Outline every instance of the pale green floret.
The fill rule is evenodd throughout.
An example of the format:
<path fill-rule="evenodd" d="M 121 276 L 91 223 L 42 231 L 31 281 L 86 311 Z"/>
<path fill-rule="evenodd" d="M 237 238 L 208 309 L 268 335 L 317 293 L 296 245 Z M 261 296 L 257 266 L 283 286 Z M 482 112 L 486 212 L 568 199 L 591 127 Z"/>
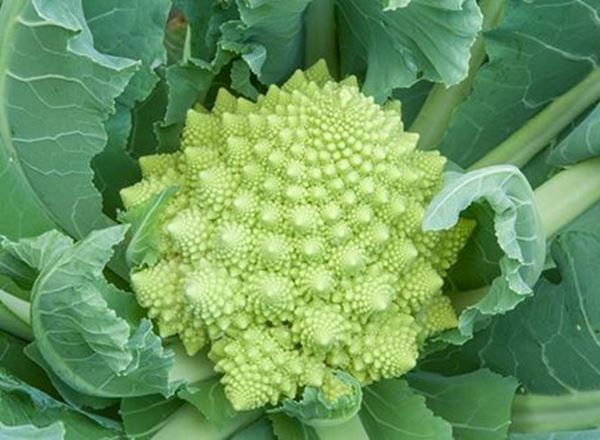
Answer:
<path fill-rule="evenodd" d="M 221 374 L 227 395 L 237 410 L 252 409 L 298 396 L 306 386 L 320 387 L 333 401 L 349 389 L 332 374 L 338 369 L 352 374 L 364 384 L 404 374 L 414 366 L 425 338 L 457 325 L 457 319 L 448 299 L 442 293 L 443 278 L 465 243 L 474 225 L 463 219 L 453 230 L 423 233 L 421 226 L 424 208 L 440 188 L 445 159 L 437 153 L 416 151 L 417 135 L 404 131 L 396 102 L 382 107 L 360 93 L 354 77 L 336 84 L 321 63 L 306 72 L 296 72 L 283 87 L 272 86 L 253 103 L 220 90 L 213 111 L 189 110 L 182 138 L 182 152 L 142 158 L 143 181 L 121 192 L 126 209 L 135 206 L 170 186 L 179 187 L 164 215 L 162 259 L 155 266 L 134 271 L 131 282 L 141 305 L 147 308 L 164 336 L 178 334 L 190 355 L 210 343 L 210 356 Z"/>

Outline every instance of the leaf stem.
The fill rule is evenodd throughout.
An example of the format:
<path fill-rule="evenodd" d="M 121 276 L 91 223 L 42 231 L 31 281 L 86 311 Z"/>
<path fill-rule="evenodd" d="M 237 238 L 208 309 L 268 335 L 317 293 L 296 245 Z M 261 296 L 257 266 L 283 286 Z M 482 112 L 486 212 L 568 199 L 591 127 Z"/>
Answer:
<path fill-rule="evenodd" d="M 469 93 L 476 73 L 486 57 L 483 35 L 480 34 L 471 47 L 471 57 L 469 62 L 468 75 L 463 81 L 456 85 L 448 88 L 441 84 L 437 84 L 433 87 L 415 120 L 409 130 L 420 134 L 418 148 L 425 150 L 430 150 L 436 148 L 449 126 L 452 115 L 455 109 Z M 496 26 L 500 20 L 505 2 L 501 0 L 482 0 L 480 5 L 483 15 L 483 23 L 482 30 L 486 31 Z"/>
<path fill-rule="evenodd" d="M 337 35 L 335 13 L 335 0 L 313 0 L 307 8 L 305 21 L 306 25 L 305 31 L 306 35 L 305 63 L 306 67 L 310 67 L 321 59 L 325 60 L 330 71 L 334 78 L 339 78 L 340 73 L 337 40 Z"/>
<path fill-rule="evenodd" d="M 313 427 L 321 440 L 370 440 L 366 432 L 358 414 L 357 414 L 349 420 L 339 425 Z"/>
<path fill-rule="evenodd" d="M 594 68 L 581 82 L 556 99 L 503 142 L 470 167 L 469 169 L 475 169 L 498 164 L 512 164 L 520 167 L 524 165 L 543 149 L 565 128 L 579 115 L 589 107 L 600 99 L 600 68 Z"/>
<path fill-rule="evenodd" d="M 0 288 L 0 330 L 26 340 L 33 340 L 33 335 L 30 322 L 30 303 L 8 293 Z"/>
<path fill-rule="evenodd" d="M 544 183 L 534 191 L 534 195 L 538 209 L 540 213 L 544 230 L 547 236 L 553 235 L 600 200 L 600 157 L 581 162 L 561 172 Z"/>
<path fill-rule="evenodd" d="M 600 391 L 586 391 L 565 395 L 555 396 L 531 394 L 517 394 L 513 401 L 511 430 L 515 432 L 551 432 L 559 430 L 580 430 L 600 426 Z"/>

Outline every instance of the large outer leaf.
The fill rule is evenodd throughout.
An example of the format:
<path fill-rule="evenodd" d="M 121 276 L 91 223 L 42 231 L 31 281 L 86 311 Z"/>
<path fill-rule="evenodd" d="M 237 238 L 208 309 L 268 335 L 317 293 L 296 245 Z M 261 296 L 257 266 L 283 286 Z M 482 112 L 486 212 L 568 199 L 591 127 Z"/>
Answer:
<path fill-rule="evenodd" d="M 426 397 L 427 406 L 436 414 L 453 425 L 453 435 L 456 440 L 506 440 L 510 423 L 511 406 L 518 383 L 514 378 L 503 377 L 483 369 L 472 373 L 458 376 L 447 377 L 436 374 L 419 372 L 410 374 L 407 379 L 411 387 Z"/>
<path fill-rule="evenodd" d="M 598 62 L 600 51 L 600 38 L 591 37 L 600 33 L 600 23 L 597 18 L 600 13 L 600 3 L 579 1 L 567 2 L 560 0 L 537 0 L 533 1 L 507 1 L 503 20 L 496 29 L 486 34 L 485 43 L 490 62 L 480 70 L 475 79 L 473 91 L 469 98 L 456 110 L 449 129 L 439 148 L 448 157 L 463 167 L 469 166 L 502 141 L 552 100 L 582 80 Z"/>
<path fill-rule="evenodd" d="M 455 1 L 432 2 L 428 0 L 413 0 L 405 7 L 392 11 L 384 11 L 380 2 L 373 0 L 338 0 L 337 5 L 340 28 L 341 65 L 343 74 L 365 74 L 364 92 L 381 100 L 387 98 L 394 88 L 408 87 L 421 78 L 452 85 L 461 81 L 467 74 L 471 46 L 481 28 L 482 16 L 475 0 L 461 0 L 458 9 Z"/>
<path fill-rule="evenodd" d="M 56 400 L 39 390 L 31 386 L 0 368 L 0 423 L 11 426 L 26 425 L 32 425 L 38 427 L 46 427 L 59 421 L 65 426 L 65 440 L 102 440 L 117 439 L 121 437 L 120 432 L 101 426 L 84 415 L 73 410 L 63 403 Z M 119 424 L 113 423 L 114 427 L 118 428 Z"/>
<path fill-rule="evenodd" d="M 548 162 L 555 166 L 567 165 L 600 155 L 600 103 L 584 120 L 580 125 L 579 125 L 553 150 L 548 158 Z"/>
<path fill-rule="evenodd" d="M 541 278 L 535 289 L 535 295 L 509 314 L 497 317 L 488 328 L 477 334 L 474 339 L 462 347 L 427 363 L 428 368 L 449 371 L 484 366 L 502 374 L 515 376 L 529 391 L 545 394 L 575 393 L 579 391 L 599 390 L 598 373 L 600 369 L 600 336 L 600 297 L 597 292 L 600 281 L 600 235 L 581 232 L 568 232 L 553 241 L 552 254 L 563 280 L 557 285 Z"/>
<path fill-rule="evenodd" d="M 41 369 L 25 355 L 23 351 L 25 347 L 26 343 L 19 339 L 0 333 L 0 366 L 11 374 L 19 377 L 19 379 L 40 390 L 55 396 L 56 394 L 51 385 L 43 370 Z"/>
<path fill-rule="evenodd" d="M 80 1 L 68 0 L 57 2 L 38 0 L 26 1 L 10 0 L 3 3 L 0 19 L 0 69 L 3 73 L 0 79 L 0 197 L 3 201 L 3 214 L 0 220 L 0 232 L 12 237 L 31 235 L 50 229 L 56 224 L 72 235 L 80 237 L 89 231 L 110 224 L 110 220 L 101 214 L 101 197 L 92 184 L 91 160 L 103 147 L 107 138 L 103 122 L 114 109 L 114 98 L 122 92 L 133 72 L 135 65 L 133 61 L 103 55 L 94 49 L 91 35 L 84 19 Z"/>
<path fill-rule="evenodd" d="M 115 311 L 109 307 L 109 297 L 119 293 L 117 289 L 102 278 L 102 270 L 112 254 L 111 248 L 122 240 L 125 231 L 125 227 L 115 227 L 93 232 L 66 252 L 53 264 L 43 269 L 34 286 L 32 308 L 32 325 L 35 337 L 35 343 L 46 361 L 58 376 L 70 386 L 82 393 L 103 397 L 119 397 L 143 395 L 160 392 L 166 395 L 172 392 L 168 379 L 168 371 L 172 364 L 172 353 L 163 353 L 160 338 L 154 334 L 149 320 L 142 320 L 137 328 L 133 328 L 126 320 L 116 316 Z"/>
<path fill-rule="evenodd" d="M 474 202 L 487 202 L 494 213 L 494 226 L 499 246 L 506 255 L 499 261 L 502 275 L 495 279 L 485 297 L 475 304 L 466 308 L 460 316 L 458 332 L 464 337 L 470 336 L 475 324 L 486 316 L 502 313 L 512 309 L 520 302 L 532 293 L 532 287 L 541 273 L 545 259 L 545 237 L 540 218 L 534 203 L 532 190 L 524 176 L 514 166 L 495 166 L 462 174 L 454 172 L 447 172 L 445 186 L 435 197 L 427 208 L 422 226 L 426 230 L 437 230 L 446 229 L 457 223 L 460 213 Z M 450 336 L 457 342 L 462 339 L 457 336 Z"/>
<path fill-rule="evenodd" d="M 413 392 L 404 380 L 390 379 L 378 382 L 365 388 L 363 402 L 363 407 L 359 414 L 365 429 L 371 439 L 429 440 L 452 440 L 452 430 L 450 424 L 435 415 L 426 407 L 424 398 Z"/>
<path fill-rule="evenodd" d="M 34 239 L 24 239 L 14 243 L 3 240 L 2 246 L 38 272 L 31 294 L 31 323 L 35 339 L 31 346 L 33 360 L 43 357 L 40 367 L 49 370 L 54 383 L 59 380 L 72 389 L 60 386 L 59 390 L 71 400 L 81 405 L 102 406 L 106 401 L 82 398 L 78 393 L 105 398 L 125 397 L 161 393 L 169 396 L 173 391 L 168 376 L 173 354 L 162 349 L 160 338 L 153 333 L 151 323 L 145 319 L 140 320 L 139 309 L 132 295 L 118 289 L 104 279 L 102 274 L 105 265 L 112 255 L 112 248 L 124 238 L 126 226 L 117 226 L 93 232 L 76 244 L 64 237 L 60 241 L 58 232 L 52 231 Z M 59 253 L 52 252 L 57 243 L 61 245 Z"/>
<path fill-rule="evenodd" d="M 105 210 L 109 215 L 114 216 L 116 209 L 121 207 L 118 190 L 135 183 L 140 177 L 138 164 L 126 150 L 128 137 L 132 126 L 131 111 L 135 104 L 146 99 L 160 78 L 152 69 L 166 62 L 166 51 L 163 44 L 165 23 L 171 6 L 170 0 L 82 0 L 86 20 L 94 39 L 94 46 L 103 53 L 138 61 L 140 65 L 122 94 L 118 97 L 116 111 L 106 123 L 108 142 L 104 151 L 93 160 L 95 182 L 102 192 Z"/>
<path fill-rule="evenodd" d="M 62 422 L 56 422 L 43 428 L 39 428 L 33 425 L 27 424 L 26 425 L 12 426 L 5 425 L 0 422 L 0 439 L 3 440 L 17 439 L 22 440 L 63 440 L 65 437 L 65 428 Z"/>

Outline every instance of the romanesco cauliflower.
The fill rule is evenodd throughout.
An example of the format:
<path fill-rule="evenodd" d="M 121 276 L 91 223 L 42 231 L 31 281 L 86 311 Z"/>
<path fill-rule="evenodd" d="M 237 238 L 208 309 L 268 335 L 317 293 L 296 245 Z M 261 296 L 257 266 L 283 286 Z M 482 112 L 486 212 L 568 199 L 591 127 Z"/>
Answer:
<path fill-rule="evenodd" d="M 420 226 L 425 206 L 440 187 L 445 160 L 436 152 L 415 151 L 417 135 L 404 131 L 397 102 L 382 107 L 360 93 L 354 78 L 334 83 L 322 62 L 305 72 L 297 72 L 280 88 L 274 85 L 255 103 L 220 91 L 212 112 L 190 109 L 183 133 L 181 153 L 143 157 L 140 162 L 144 180 L 120 193 L 127 210 L 169 186 L 179 187 L 164 216 L 161 260 L 155 266 L 136 269 L 131 280 L 139 302 L 157 322 L 162 336 L 178 334 L 190 355 L 210 343 L 209 355 L 222 377 L 227 396 L 237 410 L 251 409 L 297 396 L 304 386 L 318 387 L 333 401 L 348 391 L 348 386 L 335 378 L 336 369 L 350 373 L 363 384 L 400 375 L 413 368 L 425 338 L 458 324 L 449 300 L 441 292 L 443 277 L 472 231 L 472 223 L 463 220 L 451 231 L 423 232 Z"/>

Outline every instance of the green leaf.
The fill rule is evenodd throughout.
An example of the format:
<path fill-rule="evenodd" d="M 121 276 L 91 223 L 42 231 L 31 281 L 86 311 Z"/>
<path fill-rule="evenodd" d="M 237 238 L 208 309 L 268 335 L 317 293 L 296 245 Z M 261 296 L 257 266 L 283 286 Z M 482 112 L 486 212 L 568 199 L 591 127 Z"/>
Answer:
<path fill-rule="evenodd" d="M 433 86 L 432 82 L 424 81 L 418 81 L 409 88 L 395 89 L 391 98 L 401 101 L 401 111 L 402 121 L 405 127 L 410 127 L 415 119 L 428 96 Z"/>
<path fill-rule="evenodd" d="M 94 39 L 94 46 L 103 53 L 135 60 L 140 64 L 123 92 L 117 99 L 116 113 L 106 122 L 105 126 L 108 133 L 108 141 L 106 147 L 93 161 L 95 182 L 103 194 L 105 212 L 114 217 L 116 210 L 122 206 L 118 192 L 121 188 L 131 185 L 140 179 L 139 166 L 126 150 L 128 137 L 132 127 L 131 112 L 136 103 L 145 100 L 153 89 L 159 78 L 153 69 L 166 62 L 166 51 L 163 44 L 165 24 L 171 5 L 169 0 L 111 0 L 105 1 L 83 0 L 83 7 L 86 20 Z"/>
<path fill-rule="evenodd" d="M 113 218 L 122 206 L 118 191 L 122 188 L 132 185 L 141 179 L 141 173 L 138 162 L 126 150 L 127 144 L 132 126 L 131 110 L 117 102 L 116 107 L 116 113 L 107 120 L 105 125 L 108 135 L 107 143 L 104 150 L 92 159 L 92 166 L 94 170 L 94 183 L 103 196 L 103 208 L 105 213 Z"/>
<path fill-rule="evenodd" d="M 360 383 L 351 375 L 340 371 L 334 373 L 336 378 L 340 380 L 345 385 L 351 388 L 351 392 L 340 397 L 334 402 L 327 401 L 320 388 L 310 387 L 305 387 L 300 401 L 289 399 L 284 399 L 279 407 L 271 411 L 274 413 L 282 412 L 297 419 L 302 423 L 316 428 L 340 425 L 350 420 L 357 414 L 360 409 L 363 395 Z"/>
<path fill-rule="evenodd" d="M 579 391 L 598 390 L 597 372 L 600 367 L 600 353 L 598 349 L 598 334 L 600 330 L 600 298 L 597 293 L 600 277 L 597 269 L 600 265 L 600 235 L 583 232 L 568 232 L 557 237 L 552 243 L 552 255 L 562 279 L 559 284 L 554 284 L 543 277 L 535 287 L 535 295 L 520 305 L 513 312 L 495 318 L 488 328 L 476 334 L 474 338 L 461 348 L 437 360 L 438 365 L 467 364 L 486 367 L 501 374 L 514 376 L 531 392 L 549 394 L 575 393 Z M 506 346 L 510 346 L 510 357 L 506 351 Z"/>
<path fill-rule="evenodd" d="M 433 414 L 425 404 L 425 399 L 421 396 L 412 392 L 405 381 L 396 379 L 389 379 L 374 383 L 364 389 L 363 408 L 358 414 L 370 439 L 396 439 L 401 438 L 405 440 L 452 440 L 452 429 L 450 424 Z"/>
<path fill-rule="evenodd" d="M 509 440 L 597 440 L 600 436 L 600 430 L 585 430 L 583 431 L 561 431 L 550 433 L 514 433 L 510 435 Z"/>
<path fill-rule="evenodd" d="M 462 342 L 472 335 L 474 326 L 486 316 L 502 313 L 510 310 L 532 293 L 532 287 L 539 277 L 543 268 L 545 259 L 545 238 L 540 218 L 533 200 L 533 193 L 525 177 L 514 166 L 495 166 L 462 174 L 454 172 L 446 173 L 445 187 L 435 196 L 425 213 L 423 224 L 424 230 L 438 230 L 447 229 L 457 223 L 460 212 L 475 202 L 487 202 L 494 212 L 494 227 L 499 245 L 505 255 L 500 261 L 502 275 L 495 279 L 485 296 L 475 304 L 468 306 L 460 315 L 458 330 L 448 334 L 447 339 Z"/>
<path fill-rule="evenodd" d="M 537 0 L 532 2 L 522 1 L 507 1 L 503 19 L 497 28 L 485 34 L 486 51 L 490 60 L 476 75 L 471 95 L 454 113 L 449 130 L 438 147 L 443 154 L 465 168 L 472 164 L 509 136 L 554 99 L 580 82 L 596 64 L 595 60 L 600 50 L 600 39 L 589 37 L 600 32 L 600 25 L 597 19 L 598 5 L 591 6 L 583 2 L 568 2 L 557 8 L 555 0 Z"/>
<path fill-rule="evenodd" d="M 359 74 L 364 76 L 363 91 L 381 101 L 385 100 L 395 88 L 409 87 L 418 80 L 425 79 L 435 82 L 442 82 L 448 86 L 456 84 L 467 76 L 470 48 L 482 26 L 482 16 L 475 0 L 461 0 L 459 8 L 449 8 L 449 1 L 435 2 L 428 0 L 412 0 L 406 7 L 385 11 L 380 2 L 359 0 L 337 1 L 342 74 Z"/>
<path fill-rule="evenodd" d="M 272 423 L 273 430 L 278 440 L 319 440 L 319 437 L 312 427 L 301 423 L 298 419 L 282 414 L 271 414 L 269 417 Z"/>
<path fill-rule="evenodd" d="M 46 362 L 35 343 L 31 343 L 23 349 L 28 358 L 36 363 L 45 373 L 50 380 L 53 386 L 65 402 L 77 409 L 83 409 L 87 408 L 96 409 L 103 409 L 116 404 L 119 400 L 88 395 L 81 393 L 64 382 L 59 376 L 55 374 L 51 366 Z"/>
<path fill-rule="evenodd" d="M 172 364 L 172 353 L 162 350 L 160 338 L 153 333 L 151 323 L 144 318 L 137 326 L 138 309 L 130 294 L 122 292 L 103 278 L 102 272 L 106 263 L 112 255 L 112 248 L 123 239 L 127 227 L 118 226 L 93 232 L 88 237 L 62 251 L 59 256 L 54 256 L 50 250 L 56 241 L 56 232 L 47 233 L 37 239 L 44 258 L 39 258 L 35 267 L 40 273 L 32 291 L 31 322 L 37 348 L 55 375 L 79 393 L 108 398 L 142 395 L 156 393 L 171 394 L 173 390 L 168 378 L 168 372 Z M 22 246 L 27 250 L 30 242 L 24 239 Z M 18 248 L 21 241 L 12 246 Z"/>
<path fill-rule="evenodd" d="M 61 440 L 65 438 L 65 429 L 62 422 L 57 422 L 42 428 L 39 428 L 33 425 L 8 426 L 0 423 L 0 440 L 12 440 L 16 439 L 23 440 Z"/>
<path fill-rule="evenodd" d="M 600 234 L 600 201 L 599 201 L 585 212 L 568 225 L 563 229 L 564 232 L 571 231 L 580 231 L 593 233 Z"/>
<path fill-rule="evenodd" d="M 118 423 L 112 423 L 113 430 L 100 425 L 84 415 L 71 409 L 66 405 L 56 400 L 39 390 L 34 388 L 0 368 L 0 422 L 5 425 L 13 426 L 24 425 L 32 425 L 39 428 L 46 427 L 61 421 L 65 429 L 65 440 L 78 440 L 82 439 L 97 440 L 117 439 L 121 437 Z"/>
<path fill-rule="evenodd" d="M 92 184 L 91 159 L 103 149 L 107 138 L 103 123 L 114 110 L 114 98 L 121 94 L 133 72 L 135 65 L 133 61 L 104 55 L 94 48 L 91 34 L 85 22 L 81 5 L 78 0 L 55 2 L 36 0 L 26 2 L 11 0 L 4 2 L 0 15 L 0 68 L 4 73 L 0 80 L 0 197 L 4 202 L 3 209 L 11 214 L 0 218 L 0 232 L 11 237 L 29 236 L 51 229 L 56 225 L 75 237 L 81 237 L 91 230 L 110 225 L 111 221 L 101 213 L 101 197 Z"/>
<path fill-rule="evenodd" d="M 251 72 L 247 64 L 240 60 L 233 61 L 231 72 L 231 88 L 245 97 L 255 100 L 259 93 L 255 86 L 251 83 Z"/>
<path fill-rule="evenodd" d="M 179 145 L 179 135 L 182 128 L 186 113 L 197 101 L 203 101 L 211 86 L 214 78 L 214 73 L 205 68 L 190 62 L 188 63 L 169 66 L 165 70 L 165 79 L 167 87 L 167 102 L 168 102 L 163 120 L 156 125 L 156 129 L 159 140 L 159 147 L 163 149 L 176 149 Z M 168 133 L 169 137 L 165 137 Z M 167 143 L 164 139 L 168 139 Z"/>
<path fill-rule="evenodd" d="M 0 236 L 0 273 L 8 277 L 12 280 L 19 286 L 25 289 L 31 289 L 41 269 L 46 266 L 53 263 L 57 259 L 68 249 L 73 245 L 74 240 L 55 230 L 53 230 L 39 236 L 21 239 L 17 242 L 13 242 L 6 237 Z"/>
<path fill-rule="evenodd" d="M 212 0 L 174 0 L 173 3 L 175 7 L 182 11 L 186 18 L 189 28 L 188 42 L 189 46 L 188 50 L 191 57 L 210 63 L 221 49 L 217 44 L 218 40 L 221 36 L 220 27 L 224 22 L 231 20 L 238 19 L 239 15 L 236 6 L 231 2 L 216 2 Z"/>
<path fill-rule="evenodd" d="M 511 414 L 511 406 L 518 383 L 514 378 L 500 376 L 487 370 L 479 370 L 469 374 L 447 377 L 438 374 L 417 372 L 409 375 L 407 379 L 411 387 L 424 396 L 428 407 L 437 415 L 452 424 L 454 438 L 458 440 L 503 440 L 507 438 Z"/>
<path fill-rule="evenodd" d="M 272 425 L 267 417 L 262 417 L 247 427 L 233 435 L 230 440 L 277 440 L 273 431 Z"/>
<path fill-rule="evenodd" d="M 103 53 L 118 57 L 122 57 L 138 61 L 139 67 L 129 82 L 124 92 L 119 96 L 118 101 L 124 105 L 130 107 L 146 98 L 158 80 L 158 76 L 153 71 L 155 65 L 166 63 L 166 51 L 163 45 L 164 30 L 168 14 L 171 6 L 169 0 L 137 0 L 133 1 L 117 0 L 110 0 L 99 2 L 91 0 L 83 0 L 83 9 L 86 21 L 92 34 L 95 48 Z"/>
<path fill-rule="evenodd" d="M 585 119 L 581 124 L 580 124 L 553 150 L 548 158 L 548 163 L 557 166 L 562 166 L 571 164 L 600 155 L 600 103 Z"/>
<path fill-rule="evenodd" d="M 173 397 L 166 399 L 160 395 L 151 395 L 142 397 L 126 398 L 122 399 L 119 413 L 122 418 L 124 427 L 128 437 L 133 440 L 149 440 L 164 426 L 171 415 L 181 407 L 182 401 Z"/>
<path fill-rule="evenodd" d="M 285 80 L 298 68 L 302 65 L 304 53 L 303 14 L 311 0 L 288 0 L 284 2 L 276 0 L 236 0 L 239 12 L 240 19 L 230 21 L 222 26 L 223 38 L 222 43 L 224 48 L 239 53 L 255 75 L 265 84 L 277 83 Z"/>
<path fill-rule="evenodd" d="M 226 425 L 229 421 L 237 415 L 225 393 L 219 377 L 216 376 L 211 378 L 186 385 L 178 391 L 177 396 L 191 404 L 199 410 L 209 422 L 219 427 Z"/>
<path fill-rule="evenodd" d="M 131 224 L 131 237 L 128 244 L 126 252 L 126 257 L 127 263 L 130 268 L 135 268 L 146 265 L 152 266 L 158 261 L 161 244 L 162 229 L 162 218 L 168 203 L 171 198 L 178 189 L 174 187 L 170 187 L 159 193 L 154 195 L 148 200 L 126 211 L 119 217 L 119 221 Z"/>
<path fill-rule="evenodd" d="M 53 388 L 51 383 L 43 370 L 24 354 L 26 343 L 23 341 L 6 334 L 0 333 L 0 364 L 6 371 L 32 386 L 48 394 L 55 396 L 56 392 Z"/>

